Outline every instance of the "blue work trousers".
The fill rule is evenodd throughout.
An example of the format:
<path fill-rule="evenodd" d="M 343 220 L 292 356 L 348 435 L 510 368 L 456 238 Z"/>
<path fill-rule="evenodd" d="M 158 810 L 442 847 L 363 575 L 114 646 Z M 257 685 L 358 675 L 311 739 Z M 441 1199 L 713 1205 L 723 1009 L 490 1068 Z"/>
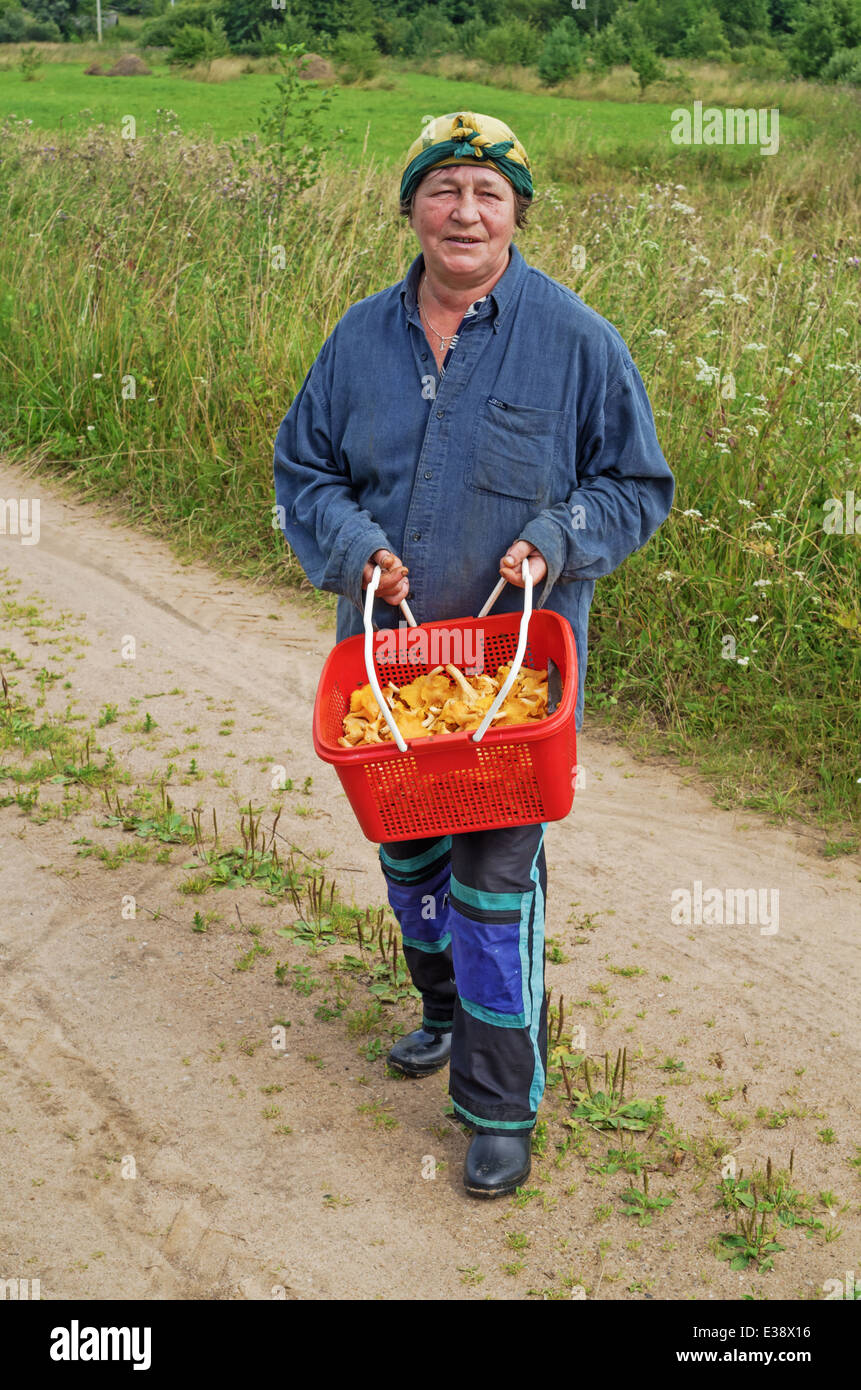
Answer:
<path fill-rule="evenodd" d="M 544 846 L 545 823 L 380 844 L 379 855 L 390 904 L 401 928 L 404 954 L 414 984 L 423 997 L 423 1029 L 452 1032 L 449 1093 L 459 1119 L 478 1133 L 500 1134 L 533 1129 L 545 1084 L 547 1053 L 547 1012 L 544 980 L 546 873 Z"/>

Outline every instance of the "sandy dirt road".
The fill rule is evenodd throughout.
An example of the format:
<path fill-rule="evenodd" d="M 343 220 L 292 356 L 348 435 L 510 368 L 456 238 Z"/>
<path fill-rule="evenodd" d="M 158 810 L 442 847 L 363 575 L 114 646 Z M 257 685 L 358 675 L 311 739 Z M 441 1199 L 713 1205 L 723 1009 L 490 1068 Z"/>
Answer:
<path fill-rule="evenodd" d="M 572 1284 L 599 1298 L 823 1297 L 824 1281 L 861 1268 L 858 1100 L 861 894 L 858 859 L 824 860 L 819 835 L 800 825 L 775 828 L 753 813 L 720 811 L 689 773 L 639 761 L 587 729 L 578 744 L 584 778 L 569 819 L 548 828 L 548 928 L 564 960 L 547 966 L 547 987 L 564 996 L 594 1058 L 627 1045 L 638 1096 L 664 1095 L 678 1161 L 651 1181 L 674 1202 L 645 1229 L 619 1211 L 626 1175 L 590 1172 L 609 1141 L 591 1130 L 588 1150 L 557 1155 L 566 1110 L 548 1092 L 546 1156 L 535 1160 L 528 1202 L 475 1203 L 460 1187 L 467 1136 L 445 1115 L 447 1074 L 416 1082 L 392 1079 L 343 1018 L 319 1016 L 336 987 L 328 963 L 342 948 L 314 956 L 274 935 L 296 917 L 289 904 L 268 905 L 256 888 L 211 891 L 201 900 L 178 893 L 189 850 L 174 846 L 169 861 L 125 859 L 112 869 L 79 850 L 131 840 L 104 826 L 98 798 L 68 819 L 35 820 L 15 803 L 0 810 L 0 1278 L 39 1278 L 43 1298 L 569 1298 Z M 119 716 L 95 732 L 138 786 L 162 775 L 178 810 L 201 804 L 236 841 L 241 803 L 283 808 L 279 831 L 336 876 L 341 893 L 362 907 L 386 902 L 375 849 L 358 831 L 334 773 L 315 758 L 309 733 L 313 694 L 335 627 L 294 597 L 223 580 L 98 509 L 6 465 L 0 467 L 0 498 L 40 497 L 39 544 L 0 534 L 0 665 L 32 705 L 40 669 L 51 672 L 42 712 L 81 717 L 82 737 L 109 703 Z M 835 1239 L 787 1228 L 772 1272 L 732 1271 L 711 1246 L 730 1218 L 716 1203 L 720 1140 L 746 1171 L 795 1156 L 794 1179 Z M 778 929 L 672 921 L 672 892 L 701 887 L 779 893 Z M 306 962 L 321 984 L 307 994 L 275 982 L 275 961 Z M 283 763 L 295 790 L 272 792 L 271 767 Z M 289 1019 L 286 1054 L 270 1047 L 270 1028 Z M 195 910 L 220 913 L 205 933 L 190 930 Z M 235 969 L 257 939 L 273 951 Z M 357 991 L 349 1007 L 360 1011 L 371 998 Z M 135 659 L 121 655 L 132 635 Z"/>

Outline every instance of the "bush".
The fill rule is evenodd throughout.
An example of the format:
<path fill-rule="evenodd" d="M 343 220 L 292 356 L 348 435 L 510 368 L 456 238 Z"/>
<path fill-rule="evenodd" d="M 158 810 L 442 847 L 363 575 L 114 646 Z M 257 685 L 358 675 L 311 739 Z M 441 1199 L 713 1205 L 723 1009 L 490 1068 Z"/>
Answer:
<path fill-rule="evenodd" d="M 790 60 L 793 72 L 805 78 L 811 79 L 817 77 L 825 67 L 839 45 L 837 29 L 833 7 L 828 3 L 823 5 L 808 5 L 797 28 L 790 51 Z"/>
<path fill-rule="evenodd" d="M 832 56 L 822 71 L 821 76 L 823 81 L 843 83 L 854 86 L 861 86 L 861 47 L 855 47 L 837 50 Z"/>
<path fill-rule="evenodd" d="M 193 66 L 200 62 L 210 63 L 215 58 L 229 53 L 229 45 L 221 21 L 212 20 L 213 29 L 187 24 L 176 31 L 173 37 L 171 51 L 168 58 L 170 64 L 178 66 Z"/>
<path fill-rule="evenodd" d="M 571 17 L 566 16 L 548 32 L 538 61 L 538 70 L 542 83 L 549 86 L 556 84 L 565 77 L 580 70 L 583 64 L 583 44 L 580 31 Z"/>
<path fill-rule="evenodd" d="M 657 54 L 650 46 L 644 42 L 633 46 L 630 58 L 630 63 L 638 79 L 641 95 L 652 82 L 666 79 L 666 71 Z"/>
<path fill-rule="evenodd" d="M 171 47 L 176 33 L 183 27 L 190 26 L 207 30 L 216 17 L 219 6 L 217 0 L 183 0 L 183 2 L 167 10 L 161 15 L 146 21 L 142 27 L 140 41 L 142 45 L 156 47 Z"/>
<path fill-rule="evenodd" d="M 343 32 L 335 39 L 332 50 L 333 57 L 341 80 L 347 82 L 373 78 L 379 71 L 381 64 L 381 56 L 371 35 L 367 33 L 351 34 Z"/>
<path fill-rule="evenodd" d="M 333 93 L 316 82 L 300 76 L 299 67 L 306 51 L 302 43 L 287 46 L 278 43 L 277 53 L 280 70 L 273 98 L 265 102 L 257 119 L 268 160 L 280 179 L 279 198 L 311 187 L 318 180 L 325 153 L 336 147 L 343 135 L 341 127 L 333 129 L 329 113 L 333 100 Z"/>
<path fill-rule="evenodd" d="M 708 8 L 700 17 L 696 23 L 679 44 L 679 51 L 682 56 L 718 61 L 725 61 L 730 55 L 730 48 L 721 19 L 714 9 Z"/>
<path fill-rule="evenodd" d="M 476 59 L 479 55 L 478 51 L 482 40 L 487 30 L 487 26 L 481 19 L 471 18 L 456 28 L 456 41 L 457 51 L 464 56 Z"/>
<path fill-rule="evenodd" d="M 37 80 L 36 75 L 41 64 L 41 59 L 35 48 L 31 46 L 22 49 L 19 59 L 18 66 L 24 77 L 24 81 L 32 81 Z"/>
<path fill-rule="evenodd" d="M 426 7 L 414 13 L 405 30 L 398 31 L 396 22 L 393 31 L 392 42 L 399 45 L 394 51 L 409 57 L 420 58 L 447 52 L 458 52 L 458 29 L 435 10 Z"/>
<path fill-rule="evenodd" d="M 39 42 L 61 42 L 63 36 L 59 27 L 54 21 L 47 19 L 37 19 L 18 5 L 0 4 L 0 43 Z"/>
<path fill-rule="evenodd" d="M 644 45 L 644 37 L 638 21 L 629 10 L 620 10 L 610 24 L 600 32 L 593 46 L 593 65 L 598 70 L 607 70 L 615 66 L 625 65 L 630 62 L 636 47 Z"/>
<path fill-rule="evenodd" d="M 483 38 L 477 45 L 476 56 L 494 65 L 515 65 L 530 66 L 536 64 L 542 50 L 542 37 L 530 24 L 518 18 L 512 18 L 507 23 L 494 26 L 486 30 Z"/>

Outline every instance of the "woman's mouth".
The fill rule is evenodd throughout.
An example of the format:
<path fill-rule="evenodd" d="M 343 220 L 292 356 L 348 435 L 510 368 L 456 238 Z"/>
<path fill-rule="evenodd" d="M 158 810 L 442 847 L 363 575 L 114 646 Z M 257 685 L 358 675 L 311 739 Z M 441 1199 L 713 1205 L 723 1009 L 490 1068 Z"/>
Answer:
<path fill-rule="evenodd" d="M 479 239 L 467 237 L 450 237 L 446 239 L 459 245 L 464 245 L 479 244 Z"/>

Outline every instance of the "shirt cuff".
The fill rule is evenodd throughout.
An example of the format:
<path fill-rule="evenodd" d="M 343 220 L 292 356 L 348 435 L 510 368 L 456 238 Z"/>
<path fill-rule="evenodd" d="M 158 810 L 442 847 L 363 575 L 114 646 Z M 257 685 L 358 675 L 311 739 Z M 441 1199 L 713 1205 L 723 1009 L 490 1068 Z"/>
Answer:
<path fill-rule="evenodd" d="M 364 592 L 362 584 L 362 576 L 365 564 L 369 562 L 371 556 L 379 549 L 393 550 L 389 540 L 379 527 L 371 527 L 360 535 L 349 547 L 342 569 L 342 586 L 341 591 L 357 608 L 360 614 L 364 615 Z"/>
<path fill-rule="evenodd" d="M 558 579 L 563 567 L 565 555 L 564 542 L 559 525 L 551 518 L 539 515 L 531 520 L 522 530 L 516 539 L 527 541 L 538 549 L 544 558 L 547 566 L 547 575 L 540 595 L 535 602 L 536 607 L 543 607 L 550 593 Z"/>

